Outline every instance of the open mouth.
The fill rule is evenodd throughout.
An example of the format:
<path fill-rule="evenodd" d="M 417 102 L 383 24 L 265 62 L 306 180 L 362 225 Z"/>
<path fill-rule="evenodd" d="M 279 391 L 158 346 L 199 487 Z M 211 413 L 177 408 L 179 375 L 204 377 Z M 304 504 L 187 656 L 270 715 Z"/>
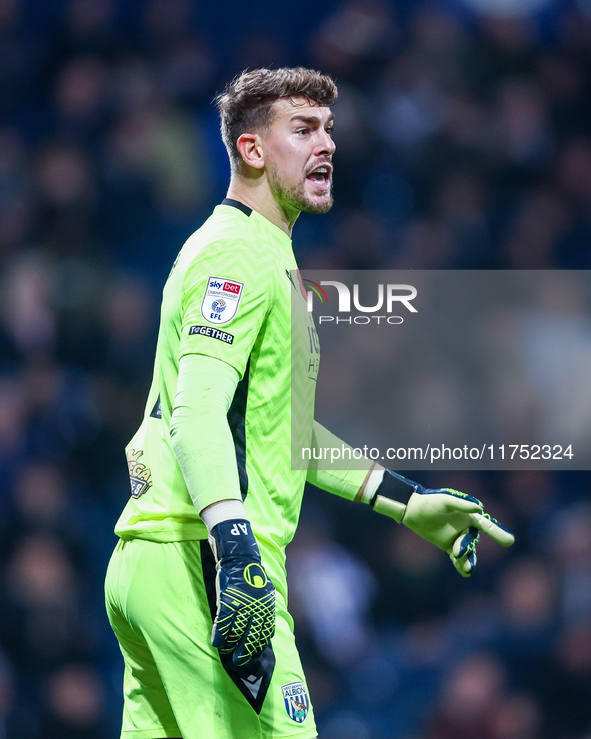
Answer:
<path fill-rule="evenodd" d="M 328 188 L 330 184 L 331 168 L 325 165 L 321 165 L 312 171 L 307 177 L 318 189 L 324 190 Z"/>

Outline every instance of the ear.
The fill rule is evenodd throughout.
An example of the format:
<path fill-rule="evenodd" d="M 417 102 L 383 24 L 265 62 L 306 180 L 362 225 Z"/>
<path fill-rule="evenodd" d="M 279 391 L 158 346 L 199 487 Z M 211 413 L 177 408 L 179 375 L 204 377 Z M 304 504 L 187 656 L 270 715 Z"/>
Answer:
<path fill-rule="evenodd" d="M 257 169 L 262 169 L 265 163 L 261 140 L 259 134 L 249 133 L 240 134 L 236 144 L 244 162 L 248 165 Z"/>

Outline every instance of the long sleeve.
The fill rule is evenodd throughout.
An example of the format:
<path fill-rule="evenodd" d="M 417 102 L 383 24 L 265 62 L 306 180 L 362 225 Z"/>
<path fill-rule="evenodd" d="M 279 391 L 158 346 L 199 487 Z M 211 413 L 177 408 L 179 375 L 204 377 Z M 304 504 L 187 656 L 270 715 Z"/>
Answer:
<path fill-rule="evenodd" d="M 307 474 L 307 481 L 322 489 L 350 500 L 355 500 L 369 473 L 373 466 L 373 462 L 365 457 L 358 459 L 353 458 L 352 448 L 321 425 L 315 420 L 313 429 L 311 458 Z M 351 450 L 351 461 L 347 463 L 348 469 L 338 469 L 330 468 L 330 459 L 318 459 L 321 455 L 321 450 L 330 449 L 343 449 Z"/>
<path fill-rule="evenodd" d="M 199 354 L 185 354 L 180 361 L 176 398 L 170 426 L 172 444 L 192 500 L 199 512 L 212 503 L 227 499 L 241 499 L 235 449 L 227 417 L 227 413 L 233 398 L 239 378 L 238 372 L 224 361 Z"/>

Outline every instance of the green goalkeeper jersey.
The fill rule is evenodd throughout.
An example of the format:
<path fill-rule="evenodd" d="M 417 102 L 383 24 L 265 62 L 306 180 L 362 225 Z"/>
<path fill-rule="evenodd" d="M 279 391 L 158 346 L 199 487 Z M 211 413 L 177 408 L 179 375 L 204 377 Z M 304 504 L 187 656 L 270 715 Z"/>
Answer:
<path fill-rule="evenodd" d="M 299 448 L 310 445 L 313 427 L 314 397 L 319 360 L 317 336 L 288 235 L 260 214 L 235 201 L 225 200 L 181 248 L 164 288 L 153 379 L 142 423 L 126 449 L 132 494 L 114 530 L 122 538 L 140 538 L 165 542 L 207 538 L 207 531 L 191 499 L 171 443 L 170 426 L 175 400 L 180 357 L 191 352 L 219 359 L 234 367 L 240 378 L 228 415 L 236 454 L 227 463 L 238 466 L 241 497 L 257 538 L 280 552 L 295 534 L 307 471 L 292 470 L 291 455 L 292 440 Z M 293 432 L 297 438 L 292 439 L 292 391 L 293 395 Z"/>

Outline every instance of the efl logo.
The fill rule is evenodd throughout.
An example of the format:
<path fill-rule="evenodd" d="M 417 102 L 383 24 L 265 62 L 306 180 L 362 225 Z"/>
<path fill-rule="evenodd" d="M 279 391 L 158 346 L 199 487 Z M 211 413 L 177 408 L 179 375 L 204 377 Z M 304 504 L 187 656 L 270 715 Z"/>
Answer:
<path fill-rule="evenodd" d="M 209 276 L 207 285 L 201 306 L 201 313 L 204 320 L 211 324 L 223 325 L 227 324 L 234 318 L 237 313 L 244 287 L 244 283 L 229 280 L 213 276 Z"/>
<path fill-rule="evenodd" d="M 224 284 L 222 289 L 225 291 L 228 291 L 234 294 L 238 295 L 240 292 L 241 287 L 240 284 L 229 282 L 226 281 Z"/>

